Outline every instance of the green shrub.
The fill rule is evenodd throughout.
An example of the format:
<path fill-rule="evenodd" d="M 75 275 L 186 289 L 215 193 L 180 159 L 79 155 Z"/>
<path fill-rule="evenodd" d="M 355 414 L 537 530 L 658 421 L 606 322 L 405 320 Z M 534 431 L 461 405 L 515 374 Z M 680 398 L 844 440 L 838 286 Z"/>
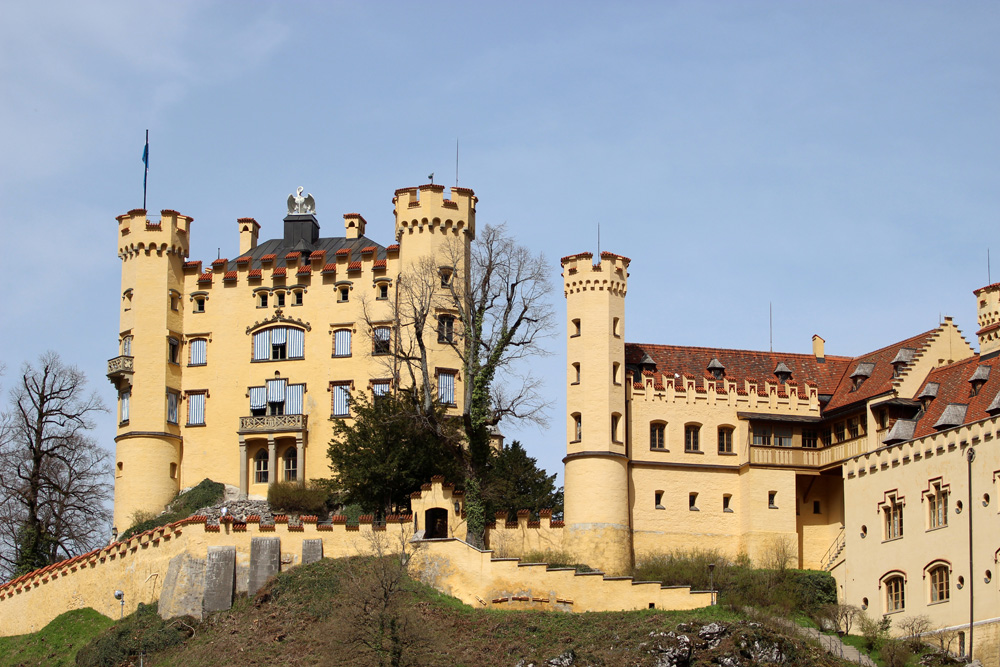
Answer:
<path fill-rule="evenodd" d="M 206 478 L 201 483 L 176 497 L 162 514 L 136 522 L 127 530 L 121 534 L 120 539 L 126 539 L 133 535 L 189 517 L 199 509 L 213 505 L 221 501 L 224 497 L 225 485 Z M 133 516 L 134 519 L 142 519 L 145 514 L 137 511 Z"/>
<path fill-rule="evenodd" d="M 151 605 L 140 604 L 135 612 L 80 649 L 77 655 L 77 665 L 81 667 L 116 667 L 123 664 L 129 664 L 142 654 L 151 654 L 182 643 L 193 633 L 192 626 L 197 622 L 192 619 L 174 619 L 167 621 L 160 618 L 155 603 Z"/>
<path fill-rule="evenodd" d="M 326 489 L 313 485 L 301 486 L 294 482 L 277 482 L 268 488 L 268 502 L 273 509 L 291 513 L 318 514 L 325 511 L 329 495 Z"/>
<path fill-rule="evenodd" d="M 595 571 L 588 565 L 577 562 L 577 559 L 567 552 L 560 550 L 544 550 L 540 551 L 533 551 L 527 552 L 520 556 L 521 563 L 545 563 L 551 568 L 572 568 L 579 572 L 585 573 Z"/>

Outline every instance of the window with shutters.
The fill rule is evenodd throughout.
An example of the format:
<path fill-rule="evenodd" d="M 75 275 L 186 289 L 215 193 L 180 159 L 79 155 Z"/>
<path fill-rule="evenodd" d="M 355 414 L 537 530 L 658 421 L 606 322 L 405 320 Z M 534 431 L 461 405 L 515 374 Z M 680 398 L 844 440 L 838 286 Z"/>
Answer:
<path fill-rule="evenodd" d="M 351 356 L 351 345 L 352 331 L 349 329 L 339 329 L 334 332 L 334 346 L 333 357 L 347 357 Z"/>
<path fill-rule="evenodd" d="M 123 391 L 120 396 L 120 423 L 125 424 L 129 422 L 130 396 L 130 391 Z"/>
<path fill-rule="evenodd" d="M 386 379 L 371 380 L 371 386 L 373 397 L 377 400 L 382 397 L 389 395 L 391 386 L 390 380 Z"/>
<path fill-rule="evenodd" d="M 390 345 L 391 331 L 389 326 L 380 326 L 373 329 L 373 355 L 385 355 L 390 353 Z"/>
<path fill-rule="evenodd" d="M 339 382 L 331 384 L 332 402 L 332 417 L 350 417 L 350 398 L 351 382 Z"/>
<path fill-rule="evenodd" d="M 253 333 L 253 361 L 262 361 L 304 358 L 304 330 L 293 327 L 277 326 Z"/>
<path fill-rule="evenodd" d="M 197 392 L 193 393 L 189 393 L 187 397 L 188 405 L 188 413 L 187 426 L 201 426 L 205 425 L 205 417 L 206 393 L 202 392 Z"/>
<path fill-rule="evenodd" d="M 199 366 L 206 365 L 207 361 L 207 339 L 199 338 L 201 339 L 194 339 L 189 342 L 189 366 Z"/>
<path fill-rule="evenodd" d="M 438 399 L 440 403 L 448 406 L 452 406 L 456 405 L 455 396 L 455 386 L 456 372 L 451 370 L 437 370 L 438 392 Z"/>
<path fill-rule="evenodd" d="M 167 391 L 166 395 L 167 405 L 167 422 L 173 424 L 178 424 L 178 410 L 179 394 L 173 391 Z"/>
<path fill-rule="evenodd" d="M 305 384 L 288 384 L 287 380 L 279 378 L 267 382 L 265 386 L 249 387 L 250 407 L 251 416 L 284 415 L 294 415 L 303 414 Z"/>

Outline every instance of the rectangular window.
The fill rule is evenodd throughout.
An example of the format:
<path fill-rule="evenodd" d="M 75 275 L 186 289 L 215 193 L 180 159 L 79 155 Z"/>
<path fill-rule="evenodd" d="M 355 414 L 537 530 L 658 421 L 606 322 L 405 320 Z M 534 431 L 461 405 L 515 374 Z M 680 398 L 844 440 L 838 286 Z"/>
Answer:
<path fill-rule="evenodd" d="M 837 443 L 844 441 L 845 437 L 844 422 L 837 422 L 834 426 L 834 435 Z"/>
<path fill-rule="evenodd" d="M 850 438 L 857 438 L 859 435 L 859 423 L 857 418 L 850 418 L 847 422 L 847 428 L 848 434 Z"/>
<path fill-rule="evenodd" d="M 297 453 L 295 448 L 291 448 L 285 452 L 284 459 L 284 478 L 286 482 L 292 482 L 297 481 Z"/>
<path fill-rule="evenodd" d="M 387 325 L 374 328 L 373 333 L 373 355 L 385 355 L 390 353 L 390 329 Z"/>
<path fill-rule="evenodd" d="M 126 391 L 121 393 L 121 414 L 120 421 L 126 424 L 129 420 L 130 394 L 130 391 Z"/>
<path fill-rule="evenodd" d="M 582 418 L 580 414 L 574 414 L 573 417 L 574 424 L 573 425 L 573 432 L 574 438 L 573 442 L 580 442 L 582 439 Z"/>
<path fill-rule="evenodd" d="M 258 307 L 262 308 L 266 308 L 268 305 L 268 295 L 265 291 L 258 294 Z"/>
<path fill-rule="evenodd" d="M 700 431 L 700 426 L 696 425 L 685 425 L 685 452 L 696 452 L 700 451 L 699 437 Z"/>
<path fill-rule="evenodd" d="M 903 509 L 902 503 L 894 496 L 889 496 L 887 503 L 883 505 L 884 523 L 884 540 L 896 539 L 903 536 L 903 517 L 902 513 Z"/>
<path fill-rule="evenodd" d="M 774 445 L 778 447 L 792 447 L 792 429 L 789 427 L 775 427 L 773 432 L 774 438 Z"/>
<path fill-rule="evenodd" d="M 267 329 L 254 334 L 253 340 L 254 344 L 254 352 L 253 361 L 269 360 L 271 353 L 271 340 L 270 338 L 271 330 Z"/>
<path fill-rule="evenodd" d="M 194 313 L 205 313 L 205 297 L 195 297 L 194 302 Z"/>
<path fill-rule="evenodd" d="M 303 414 L 303 407 L 305 384 L 298 384 L 292 385 L 290 384 L 286 386 L 285 395 L 285 405 L 284 414 L 293 415 L 298 415 Z"/>
<path fill-rule="evenodd" d="M 768 496 L 768 507 L 771 509 L 777 509 L 776 501 L 776 497 L 777 491 L 769 491 Z"/>
<path fill-rule="evenodd" d="M 650 426 L 650 449 L 665 449 L 665 425 L 661 423 L 652 423 Z"/>
<path fill-rule="evenodd" d="M 276 307 L 285 307 L 285 292 L 277 292 L 275 296 L 276 296 Z"/>
<path fill-rule="evenodd" d="M 753 429 L 753 445 L 758 446 L 771 446 L 771 433 L 769 427 L 755 426 Z"/>
<path fill-rule="evenodd" d="M 373 380 L 371 384 L 373 396 L 377 399 L 377 398 L 389 395 L 390 389 L 390 380 Z"/>
<path fill-rule="evenodd" d="M 300 359 L 304 358 L 304 331 L 300 329 L 289 327 L 287 330 L 287 350 L 289 359 Z"/>
<path fill-rule="evenodd" d="M 338 289 L 338 302 L 348 302 L 349 298 L 349 287 L 345 286 Z"/>
<path fill-rule="evenodd" d="M 450 315 L 442 315 L 438 317 L 438 343 L 449 343 L 453 342 L 454 332 L 454 317 Z"/>
<path fill-rule="evenodd" d="M 816 448 L 818 443 L 817 435 L 817 431 L 803 431 L 802 436 L 802 446 L 805 448 Z"/>
<path fill-rule="evenodd" d="M 276 360 L 287 359 L 287 329 L 284 327 L 274 327 L 271 331 L 271 354 L 270 358 Z"/>
<path fill-rule="evenodd" d="M 207 358 L 207 341 L 204 339 L 193 339 L 189 344 L 190 357 L 189 361 L 189 365 L 194 366 L 205 365 Z"/>
<path fill-rule="evenodd" d="M 205 402 L 206 396 L 204 393 L 188 394 L 188 420 L 187 424 L 190 426 L 195 425 L 205 425 Z"/>
<path fill-rule="evenodd" d="M 167 403 L 167 422 L 173 424 L 178 424 L 178 393 L 168 391 L 166 395 Z"/>
<path fill-rule="evenodd" d="M 132 336 L 126 336 L 122 341 L 122 356 L 131 356 L 132 342 Z"/>
<path fill-rule="evenodd" d="M 351 355 L 351 330 L 345 329 L 341 329 L 334 332 L 334 357 L 346 357 Z"/>
<path fill-rule="evenodd" d="M 438 396 L 439 402 L 445 405 L 455 405 L 455 372 L 444 372 L 442 371 L 438 373 Z"/>
<path fill-rule="evenodd" d="M 303 305 L 304 294 L 302 290 L 294 291 L 294 305 L 299 306 Z"/>
<path fill-rule="evenodd" d="M 250 406 L 251 416 L 262 416 L 266 415 L 267 401 L 266 387 L 262 386 L 258 387 L 249 387 Z"/>
<path fill-rule="evenodd" d="M 948 491 L 942 488 L 941 483 L 933 485 L 934 493 L 928 495 L 929 521 L 929 527 L 933 529 L 946 526 L 948 522 Z"/>
<path fill-rule="evenodd" d="M 732 441 L 733 429 L 726 427 L 720 427 L 718 430 L 718 453 L 732 453 L 733 451 Z"/>
<path fill-rule="evenodd" d="M 178 364 L 180 344 L 176 338 L 170 337 L 172 338 L 168 338 L 168 359 L 169 363 Z"/>
<path fill-rule="evenodd" d="M 388 283 L 380 283 L 378 286 L 378 294 L 377 299 L 381 300 L 388 299 Z"/>
<path fill-rule="evenodd" d="M 665 492 L 657 490 L 654 495 L 654 499 L 655 509 L 665 509 L 662 503 L 663 493 Z"/>
<path fill-rule="evenodd" d="M 813 514 L 817 515 L 821 514 L 821 504 L 819 500 L 814 500 L 813 503 Z"/>
<path fill-rule="evenodd" d="M 332 415 L 335 417 L 348 417 L 350 414 L 349 408 L 350 400 L 350 384 L 336 384 L 332 386 Z"/>

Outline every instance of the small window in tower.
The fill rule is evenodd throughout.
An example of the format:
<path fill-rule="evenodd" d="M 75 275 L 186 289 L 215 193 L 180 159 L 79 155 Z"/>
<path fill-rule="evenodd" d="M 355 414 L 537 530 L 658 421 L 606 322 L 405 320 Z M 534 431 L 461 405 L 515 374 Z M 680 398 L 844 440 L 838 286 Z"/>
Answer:
<path fill-rule="evenodd" d="M 580 413 L 575 413 L 572 415 L 573 425 L 573 437 L 572 442 L 580 442 L 582 439 L 582 418 Z"/>
<path fill-rule="evenodd" d="M 617 385 L 621 385 L 620 374 L 619 376 L 620 370 L 620 363 L 614 361 L 612 371 L 613 384 Z"/>
<path fill-rule="evenodd" d="M 343 286 L 338 289 L 338 302 L 349 302 L 349 287 Z"/>
<path fill-rule="evenodd" d="M 621 337 L 620 326 L 620 318 L 616 317 L 613 320 L 612 328 L 613 336 L 617 337 Z"/>
<path fill-rule="evenodd" d="M 442 287 L 448 287 L 451 285 L 452 271 L 445 268 L 440 270 L 440 283 Z"/>
<path fill-rule="evenodd" d="M 611 439 L 613 443 L 620 443 L 621 441 L 619 434 L 619 430 L 621 418 L 621 414 L 613 413 L 611 416 Z"/>
<path fill-rule="evenodd" d="M 177 477 L 177 463 L 170 463 L 170 478 L 172 479 L 176 479 Z"/>
<path fill-rule="evenodd" d="M 180 343 L 177 338 L 170 337 L 168 340 L 168 362 L 174 364 L 178 364 Z"/>
<path fill-rule="evenodd" d="M 778 509 L 778 506 L 776 504 L 776 499 L 777 491 L 769 491 L 768 496 L 768 507 L 771 509 Z"/>
<path fill-rule="evenodd" d="M 268 305 L 268 292 L 259 292 L 258 295 L 258 308 L 266 308 Z"/>
<path fill-rule="evenodd" d="M 578 318 L 572 320 L 571 325 L 571 337 L 581 336 L 581 322 Z"/>
<path fill-rule="evenodd" d="M 275 294 L 276 298 L 276 307 L 285 307 L 285 292 L 278 292 Z"/>
<path fill-rule="evenodd" d="M 689 493 L 689 511 L 700 511 L 697 505 L 697 501 L 698 493 L 694 492 Z"/>
<path fill-rule="evenodd" d="M 571 384 L 579 384 L 581 380 L 581 367 L 579 362 L 574 362 L 572 365 L 573 371 Z"/>
<path fill-rule="evenodd" d="M 817 515 L 821 514 L 821 504 L 819 500 L 814 500 L 813 503 L 813 514 Z"/>
<path fill-rule="evenodd" d="M 660 490 L 656 490 L 654 496 L 654 505 L 655 509 L 665 509 L 664 505 L 662 504 L 662 500 L 664 491 Z"/>
<path fill-rule="evenodd" d="M 175 392 L 169 390 L 166 394 L 167 404 L 167 422 L 173 424 L 178 424 L 178 411 L 179 395 Z"/>
<path fill-rule="evenodd" d="M 205 297 L 195 297 L 194 302 L 194 313 L 205 313 Z"/>
<path fill-rule="evenodd" d="M 388 283 L 382 282 L 377 285 L 377 299 L 382 300 L 388 299 Z"/>
<path fill-rule="evenodd" d="M 734 510 L 731 507 L 731 498 L 732 498 L 731 494 L 723 494 L 723 513 L 733 513 Z"/>
<path fill-rule="evenodd" d="M 175 311 L 179 311 L 179 305 L 180 299 L 178 294 L 171 292 L 169 297 L 170 305 L 171 310 Z"/>
<path fill-rule="evenodd" d="M 132 308 L 132 302 L 133 290 L 128 288 L 123 294 L 122 303 L 123 301 L 123 310 L 127 311 Z"/>

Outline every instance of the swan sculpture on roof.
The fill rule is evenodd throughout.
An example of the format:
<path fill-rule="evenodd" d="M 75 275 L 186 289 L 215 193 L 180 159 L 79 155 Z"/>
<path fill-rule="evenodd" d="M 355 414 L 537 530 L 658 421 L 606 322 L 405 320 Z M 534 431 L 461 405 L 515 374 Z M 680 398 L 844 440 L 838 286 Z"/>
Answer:
<path fill-rule="evenodd" d="M 302 195 L 305 187 L 299 186 L 294 194 L 290 194 L 287 201 L 289 214 L 311 214 L 315 213 L 315 200 L 311 194 Z"/>

